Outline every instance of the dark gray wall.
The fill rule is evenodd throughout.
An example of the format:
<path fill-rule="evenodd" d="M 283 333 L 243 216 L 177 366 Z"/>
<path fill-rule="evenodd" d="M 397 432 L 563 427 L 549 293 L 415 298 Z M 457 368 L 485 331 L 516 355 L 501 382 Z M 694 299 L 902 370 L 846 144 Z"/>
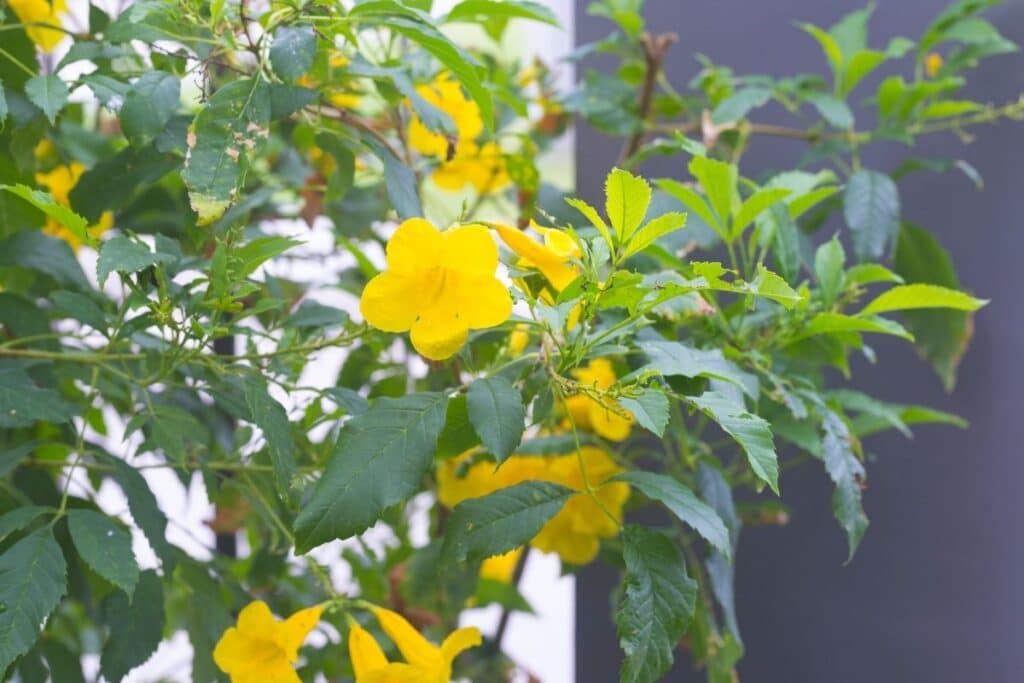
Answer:
<path fill-rule="evenodd" d="M 965 158 L 986 176 L 985 190 L 977 193 L 963 176 L 920 174 L 902 183 L 904 216 L 933 230 L 954 256 L 964 286 L 994 301 L 978 315 L 974 342 L 962 366 L 959 388 L 947 396 L 934 376 L 904 344 L 873 341 L 880 359 L 876 367 L 861 363 L 855 370 L 855 384 L 889 400 L 926 403 L 964 415 L 973 424 L 968 432 L 940 427 L 920 427 L 914 440 L 882 435 L 865 444 L 879 459 L 870 465 L 865 505 L 873 522 L 854 562 L 844 567 L 844 539 L 829 511 L 829 483 L 815 467 L 785 474 L 781 482 L 785 500 L 793 506 L 793 520 L 787 527 L 746 529 L 739 549 L 737 590 L 740 620 L 749 653 L 739 669 L 744 683 L 918 683 L 1020 683 L 1024 678 L 1024 524 L 1020 510 L 1024 465 L 1024 385 L 1024 283 L 1019 256 L 1024 253 L 1024 121 L 979 129 L 974 144 L 964 147 L 949 135 L 921 140 L 921 156 Z M 826 26 L 863 3 L 840 0 L 648 0 L 649 26 L 681 35 L 668 66 L 680 86 L 696 72 L 692 55 L 701 52 L 744 73 L 787 74 L 825 68 L 815 42 L 791 26 L 795 19 Z M 577 586 L 577 681 L 589 683 L 617 682 L 618 650 L 607 616 L 610 582 L 608 574 L 597 567 L 584 573 Z M 945 4 L 940 0 L 880 0 L 872 24 L 872 45 L 881 46 L 893 35 L 915 36 Z M 1024 57 L 998 57 L 973 75 L 972 95 L 981 100 L 1003 102 L 1024 91 Z M 590 129 L 578 131 L 578 178 L 582 195 L 594 200 L 619 148 Z M 799 142 L 757 140 L 743 170 L 753 176 L 759 167 L 777 167 L 796 158 Z M 1011 0 L 988 16 L 1017 43 L 1024 41 L 1024 1 Z M 578 0 L 577 39 L 583 43 L 609 33 L 608 23 L 585 14 L 586 0 Z M 865 160 L 872 167 L 891 171 L 905 152 L 895 147 L 876 151 Z M 648 176 L 682 175 L 682 161 L 646 166 Z M 682 665 L 667 680 L 701 680 Z"/>

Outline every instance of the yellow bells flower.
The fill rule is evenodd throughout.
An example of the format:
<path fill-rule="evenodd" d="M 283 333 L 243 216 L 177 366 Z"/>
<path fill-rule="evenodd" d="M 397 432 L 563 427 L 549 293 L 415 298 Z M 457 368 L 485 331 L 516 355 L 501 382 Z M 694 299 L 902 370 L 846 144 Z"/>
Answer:
<path fill-rule="evenodd" d="M 633 417 L 611 400 L 600 401 L 596 398 L 585 394 L 577 394 L 566 399 L 565 404 L 570 418 L 577 428 L 593 432 L 611 441 L 622 441 L 628 438 L 633 421 Z M 611 362 L 603 357 L 591 361 L 586 367 L 577 369 L 573 373 L 580 384 L 600 390 L 607 389 L 614 385 L 617 379 Z"/>
<path fill-rule="evenodd" d="M 622 518 L 622 509 L 630 494 L 629 486 L 621 481 L 600 486 L 595 492 L 597 499 L 585 494 L 574 495 L 566 502 L 561 511 L 546 524 L 532 541 L 531 545 L 541 551 L 557 553 L 563 562 L 575 565 L 587 564 L 596 558 L 600 545 L 599 538 L 612 538 L 618 534 Z M 589 484 L 594 488 L 623 471 L 604 450 L 584 445 L 580 451 Z M 552 459 L 549 479 L 580 491 L 585 489 L 578 460 L 575 454 Z"/>
<path fill-rule="evenodd" d="M 519 323 L 509 335 L 508 346 L 508 352 L 511 357 L 519 356 L 524 351 L 530 340 L 530 333 L 528 324 Z"/>
<path fill-rule="evenodd" d="M 363 290 L 359 308 L 367 322 L 376 329 L 398 333 L 410 330 L 413 347 L 428 359 L 441 360 L 452 356 L 464 345 L 470 329 L 481 329 L 499 325 L 511 315 L 512 302 L 508 289 L 494 276 L 499 262 L 497 247 L 487 229 L 479 225 L 460 226 L 441 232 L 425 219 L 413 218 L 402 223 L 387 243 L 387 270 L 374 277 Z"/>
<path fill-rule="evenodd" d="M 447 507 L 453 507 L 463 500 L 482 496 L 525 481 L 550 481 L 581 491 L 585 490 L 579 464 L 582 458 L 588 481 L 593 488 L 622 471 L 604 450 L 585 445 L 577 458 L 577 453 L 555 456 L 516 455 L 509 458 L 496 471 L 493 462 L 484 460 L 466 466 L 469 453 L 445 462 L 437 471 L 438 499 Z M 588 563 L 596 557 L 601 539 L 617 535 L 623 506 L 630 494 L 628 485 L 617 482 L 597 488 L 595 493 L 600 503 L 585 493 L 574 495 L 531 541 L 530 545 L 544 552 L 554 552 L 566 563 L 579 565 Z M 499 556 L 491 568 L 496 573 L 500 567 L 507 571 L 508 556 Z"/>
<path fill-rule="evenodd" d="M 925 73 L 928 78 L 934 78 L 939 72 L 944 64 L 943 58 L 940 53 L 930 52 L 926 57 L 924 63 Z"/>
<path fill-rule="evenodd" d="M 501 555 L 488 558 L 484 560 L 481 566 L 480 573 L 481 578 L 488 579 L 502 583 L 511 583 L 514 577 L 515 571 L 524 549 L 520 547 Z"/>
<path fill-rule="evenodd" d="M 389 662 L 380 646 L 372 636 L 359 625 L 353 625 L 349 632 L 349 652 L 357 683 L 449 683 L 454 659 L 464 650 L 480 645 L 482 639 L 479 629 L 472 627 L 459 629 L 450 634 L 439 647 L 427 640 L 401 614 L 382 608 L 375 608 L 374 613 L 383 630 L 394 643 L 407 662 L 401 663 Z"/>
<path fill-rule="evenodd" d="M 473 143 L 458 144 L 455 156 L 450 160 L 444 161 L 431 175 L 432 180 L 441 188 L 453 191 L 461 190 L 466 184 L 472 184 L 477 193 L 484 194 L 498 191 L 507 186 L 510 182 L 501 148 L 496 142 L 489 142 L 480 147 Z"/>
<path fill-rule="evenodd" d="M 31 41 L 37 45 L 44 53 L 49 53 L 58 45 L 65 35 L 63 31 L 45 26 L 61 26 L 60 15 L 66 13 L 67 7 L 66 0 L 8 0 L 8 4 L 21 23 L 26 26 L 25 31 Z"/>
<path fill-rule="evenodd" d="M 447 114 L 451 119 L 457 131 L 456 150 L 464 144 L 473 142 L 483 131 L 483 121 L 477 103 L 466 97 L 459 83 L 446 73 L 441 73 L 431 84 L 418 86 L 417 93 L 425 100 Z M 421 154 L 446 160 L 448 156 L 449 141 L 446 135 L 429 130 L 415 114 L 410 121 L 408 132 L 408 141 L 412 148 Z"/>
<path fill-rule="evenodd" d="M 36 182 L 46 188 L 57 203 L 66 206 L 70 206 L 69 194 L 85 171 L 85 167 L 79 162 L 73 161 L 68 165 L 58 166 L 48 172 L 35 174 Z M 76 251 L 81 247 L 82 242 L 78 237 L 54 218 L 48 217 L 43 229 L 47 233 L 65 241 Z M 86 228 L 90 235 L 97 237 L 113 227 L 113 214 L 108 211 L 102 214 L 97 223 Z"/>
<path fill-rule="evenodd" d="M 298 659 L 298 650 L 308 635 L 319 621 L 324 606 L 317 606 L 300 610 L 284 621 L 276 620 L 265 602 L 255 601 L 246 606 L 238 616 L 237 626 L 227 629 L 215 647 L 213 658 L 218 667 L 230 677 L 231 683 L 301 683 L 293 667 Z"/>
<path fill-rule="evenodd" d="M 543 244 L 532 239 L 522 231 L 510 226 L 498 224 L 495 227 L 503 242 L 522 259 L 519 264 L 524 267 L 535 268 L 541 272 L 555 290 L 560 292 L 579 276 L 579 268 L 571 262 L 580 257 L 581 253 L 579 246 L 567 232 L 554 228 L 544 228 L 531 221 L 531 227 L 543 236 Z"/>

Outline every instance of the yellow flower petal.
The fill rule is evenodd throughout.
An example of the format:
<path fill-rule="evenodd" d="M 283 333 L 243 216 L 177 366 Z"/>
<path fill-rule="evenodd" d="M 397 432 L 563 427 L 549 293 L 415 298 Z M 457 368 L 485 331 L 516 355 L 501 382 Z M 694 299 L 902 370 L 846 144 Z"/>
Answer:
<path fill-rule="evenodd" d="M 461 653 L 466 650 L 480 645 L 482 641 L 481 631 L 475 627 L 468 627 L 458 629 L 448 636 L 441 645 L 441 654 L 450 669 L 452 661 Z"/>
<path fill-rule="evenodd" d="M 408 663 L 415 667 L 428 671 L 437 670 L 444 666 L 440 649 L 431 643 L 418 632 L 406 619 L 396 612 L 383 608 L 375 608 L 374 613 L 385 632 L 398 648 Z"/>
<path fill-rule="evenodd" d="M 383 651 L 371 634 L 359 625 L 353 625 L 349 630 L 348 650 L 354 673 L 360 683 L 372 672 L 387 667 L 388 662 Z"/>
<path fill-rule="evenodd" d="M 520 547 L 501 555 L 488 558 L 482 562 L 480 573 L 480 577 L 503 583 L 511 583 L 520 558 L 524 549 Z"/>
<path fill-rule="evenodd" d="M 390 663 L 383 668 L 375 670 L 357 678 L 356 683 L 433 683 L 432 678 L 420 670 L 407 664 L 399 663 Z"/>
<path fill-rule="evenodd" d="M 323 606 L 318 605 L 298 611 L 283 622 L 278 629 L 277 641 L 287 655 L 291 662 L 295 662 L 298 657 L 298 650 L 319 621 L 323 612 Z"/>
<path fill-rule="evenodd" d="M 389 270 L 404 273 L 414 273 L 441 261 L 445 246 L 445 240 L 441 232 L 427 220 L 420 218 L 413 218 L 402 222 L 387 243 L 387 263 Z"/>
<path fill-rule="evenodd" d="M 240 632 L 247 637 L 270 641 L 274 640 L 276 621 L 267 604 L 262 601 L 253 601 L 239 613 L 237 627 Z"/>
<path fill-rule="evenodd" d="M 9 5 L 21 23 L 26 25 L 25 31 L 31 41 L 37 45 L 43 52 L 51 52 L 61 41 L 65 35 L 63 31 L 47 27 L 43 25 L 62 26 L 60 16 L 67 11 L 66 0 L 36 0 L 8 0 Z"/>
<path fill-rule="evenodd" d="M 547 247 L 527 236 L 524 232 L 509 226 L 499 224 L 495 226 L 501 238 L 510 249 L 528 261 L 527 265 L 538 268 L 556 291 L 561 291 L 578 277 L 578 268 L 570 263 L 566 256 Z"/>
<path fill-rule="evenodd" d="M 421 288 L 421 280 L 408 275 L 387 271 L 372 278 L 363 291 L 360 302 L 360 310 L 367 323 L 378 329 L 389 332 L 403 332 L 410 329 L 416 321 L 422 301 L 423 292 Z"/>
<path fill-rule="evenodd" d="M 419 315 L 411 327 L 410 337 L 415 350 L 425 357 L 432 360 L 443 360 L 450 357 L 460 350 L 467 340 L 469 327 L 466 321 L 460 318 L 460 314 L 456 307 L 456 302 L 448 300 L 435 301 L 429 308 L 420 311 Z"/>
<path fill-rule="evenodd" d="M 475 224 L 456 227 L 441 233 L 445 237 L 444 252 L 444 267 L 464 273 L 493 277 L 498 264 L 498 248 L 489 232 L 484 226 Z"/>
<path fill-rule="evenodd" d="M 428 102 L 446 113 L 452 120 L 457 132 L 456 146 L 472 142 L 483 131 L 483 121 L 477 103 L 466 97 L 459 83 L 451 78 L 448 74 L 442 73 L 429 85 L 417 86 L 417 93 Z M 421 154 L 446 159 L 449 145 L 447 138 L 442 134 L 429 130 L 415 114 L 411 120 L 407 136 L 410 146 Z"/>
<path fill-rule="evenodd" d="M 481 329 L 499 325 L 510 317 L 512 310 L 512 299 L 506 286 L 493 277 L 478 277 L 465 280 L 464 287 L 459 290 L 459 303 L 460 317 L 470 329 Z"/>

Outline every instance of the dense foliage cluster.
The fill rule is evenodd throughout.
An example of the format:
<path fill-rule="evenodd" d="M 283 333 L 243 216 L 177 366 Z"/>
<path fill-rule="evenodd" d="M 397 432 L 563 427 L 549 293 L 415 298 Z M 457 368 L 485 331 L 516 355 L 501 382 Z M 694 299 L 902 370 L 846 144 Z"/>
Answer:
<path fill-rule="evenodd" d="M 556 23 L 548 7 L 528 0 L 464 0 L 436 9 L 431 0 L 238 0 L 144 0 L 70 10 L 63 0 L 3 0 L 0 38 L 0 670 L 20 681 L 120 681 L 169 638 L 184 634 L 193 650 L 190 681 L 508 681 L 520 667 L 501 651 L 502 634 L 458 626 L 463 610 L 497 603 L 506 614 L 531 610 L 516 585 L 530 553 L 557 554 L 566 573 L 602 561 L 622 572 L 613 615 L 624 654 L 622 681 L 645 683 L 662 678 L 682 651 L 715 682 L 734 681 L 743 644 L 733 605 L 733 566 L 742 527 L 779 521 L 788 467 L 822 466 L 834 486 L 832 509 L 853 554 L 869 523 L 861 502 L 867 435 L 929 422 L 963 426 L 959 418 L 923 407 L 892 404 L 844 387 L 853 355 L 871 358 L 874 335 L 892 335 L 913 343 L 951 389 L 981 300 L 963 291 L 944 247 L 900 209 L 899 179 L 908 172 L 975 171 L 962 162 L 911 156 L 894 170 L 863 166 L 861 151 L 880 140 L 905 143 L 1024 113 L 1024 99 L 994 106 L 964 98 L 965 77 L 981 60 L 1017 49 L 982 14 L 992 0 L 960 0 L 919 35 L 879 45 L 869 38 L 870 7 L 829 27 L 799 26 L 823 51 L 822 73 L 780 78 L 739 74 L 704 57 L 686 90 L 672 88 L 687 74 L 665 73 L 675 36 L 650 33 L 639 0 L 597 0 L 590 8 L 615 30 L 568 56 L 581 67 L 577 86 L 562 93 L 554 66 L 509 50 L 523 26 Z M 550 151 L 573 117 L 620 140 L 622 152 L 596 207 L 568 194 Z M 172 541 L 180 523 L 160 507 L 161 475 L 204 492 L 216 507 L 217 548 L 184 549 Z M 767 171 L 743 166 L 746 148 L 762 135 L 787 137 L 807 151 L 796 168 Z M 678 174 L 649 181 L 640 176 L 645 159 L 674 156 Z M 617 60 L 612 72 L 582 69 L 593 53 Z"/>

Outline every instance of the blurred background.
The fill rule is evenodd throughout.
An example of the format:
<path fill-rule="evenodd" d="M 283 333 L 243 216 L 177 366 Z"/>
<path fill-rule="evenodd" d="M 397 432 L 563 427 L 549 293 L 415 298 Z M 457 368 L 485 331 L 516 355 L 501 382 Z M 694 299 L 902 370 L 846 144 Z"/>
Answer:
<path fill-rule="evenodd" d="M 962 174 L 915 173 L 901 182 L 903 217 L 932 231 L 951 253 L 964 288 L 993 302 L 977 316 L 974 340 L 961 366 L 959 385 L 951 395 L 907 344 L 877 342 L 878 365 L 862 362 L 854 367 L 855 384 L 886 400 L 924 403 L 968 418 L 971 428 L 921 427 L 912 441 L 895 434 L 868 439 L 864 446 L 873 455 L 864 505 L 872 523 L 854 560 L 846 566 L 845 538 L 832 517 L 825 473 L 813 468 L 786 472 L 780 484 L 792 518 L 787 526 L 745 528 L 739 547 L 736 590 L 740 625 L 748 653 L 738 668 L 742 681 L 860 683 L 865 682 L 1018 683 L 1024 679 L 1024 649 L 1021 644 L 1024 586 L 1020 579 L 1024 548 L 1019 502 L 1024 463 L 1018 450 L 1024 441 L 1024 420 L 1018 415 L 1024 394 L 1022 302 L 1024 234 L 1019 225 L 1024 205 L 1024 124 L 1009 122 L 976 130 L 976 139 L 966 147 L 950 133 L 918 140 L 919 157 L 965 159 L 984 175 L 984 189 L 978 192 Z M 817 44 L 794 26 L 800 20 L 826 27 L 866 3 L 856 0 L 694 1 L 650 0 L 647 4 L 647 30 L 679 34 L 665 67 L 674 86 L 682 89 L 700 68 L 694 56 L 700 52 L 742 74 L 827 73 Z M 595 566 L 577 579 L 577 682 L 604 683 L 618 680 L 619 647 L 607 617 L 612 580 Z M 949 3 L 944 0 L 878 0 L 870 25 L 870 43 L 884 46 L 893 35 L 916 36 Z M 972 75 L 968 95 L 980 101 L 1005 102 L 1024 92 L 1024 57 L 1020 53 L 993 59 Z M 619 151 L 597 132 L 580 127 L 577 132 L 578 190 L 588 200 L 598 202 L 604 177 Z M 757 138 L 745 158 L 744 174 L 756 178 L 761 171 L 797 162 L 804 150 L 800 141 Z M 1024 1 L 1010 0 L 986 15 L 1011 41 L 1024 41 Z M 587 0 L 576 6 L 576 41 L 584 44 L 608 35 L 608 22 L 586 13 Z M 893 170 L 906 150 L 895 142 L 890 149 L 874 147 L 864 164 L 883 171 Z M 683 160 L 645 165 L 645 175 L 684 177 Z M 683 660 L 668 681 L 705 680 Z M 765 107 L 757 118 L 766 123 L 787 122 L 780 112 Z M 585 62 L 584 68 L 608 68 L 596 57 Z"/>

